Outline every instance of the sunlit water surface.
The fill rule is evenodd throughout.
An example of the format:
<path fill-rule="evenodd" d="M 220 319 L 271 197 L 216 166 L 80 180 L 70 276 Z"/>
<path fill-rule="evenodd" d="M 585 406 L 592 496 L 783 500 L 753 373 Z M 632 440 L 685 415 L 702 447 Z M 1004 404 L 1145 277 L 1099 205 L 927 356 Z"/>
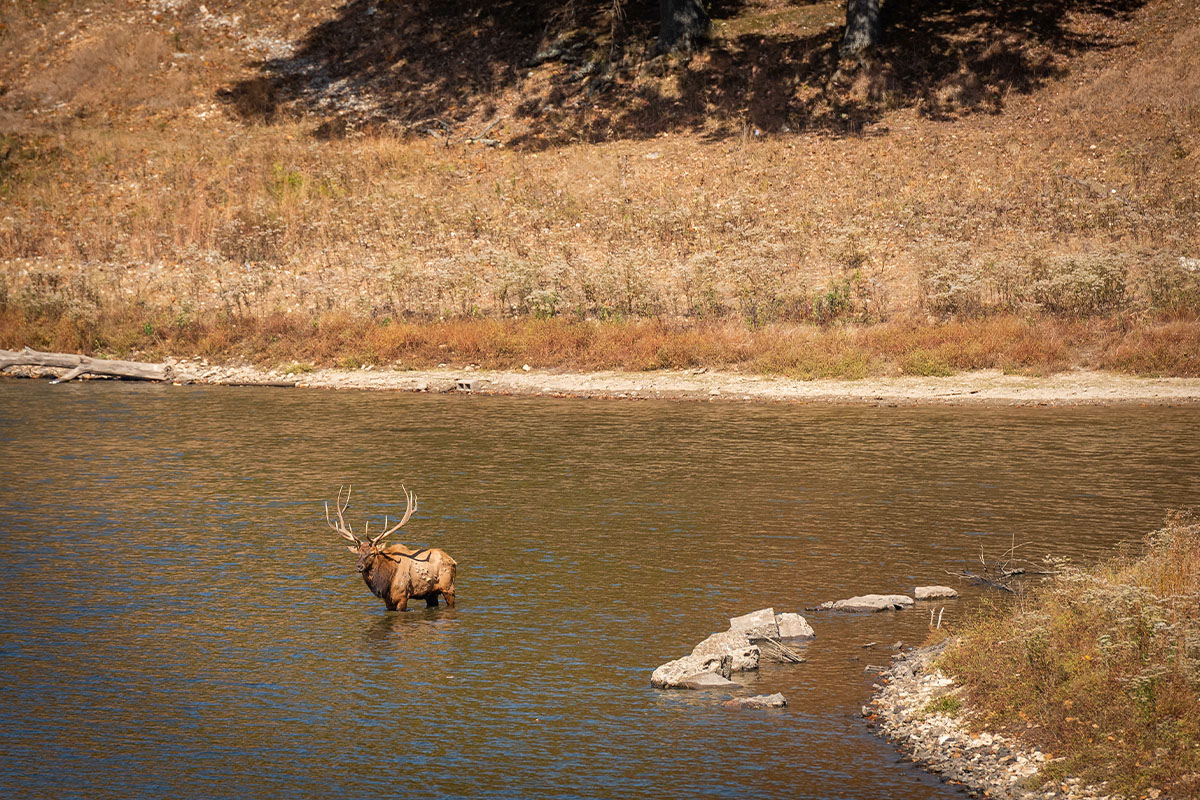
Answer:
<path fill-rule="evenodd" d="M 157 386 L 110 382 L 61 385 L 6 379 L 0 392 L 0 796 L 33 798 L 412 797 L 516 797 L 941 798 L 957 792 L 920 772 L 871 734 L 858 712 L 872 690 L 867 665 L 887 663 L 893 642 L 919 643 L 929 623 L 928 608 L 870 617 L 807 614 L 817 633 L 802 665 L 769 667 L 741 677 L 746 693 L 784 692 L 789 706 L 769 713 L 722 710 L 725 693 L 658 692 L 649 687 L 650 671 L 742 613 L 770 605 L 781 612 L 867 591 L 909 592 L 915 584 L 950 582 L 965 592 L 944 611 L 950 626 L 976 605 L 981 591 L 947 576 L 1011 546 L 1034 562 L 1047 554 L 1090 560 L 1155 528 L 1166 510 L 1200 500 L 1200 408 L 883 408 L 651 403 Z M 402 482 L 416 490 L 421 505 L 402 540 L 444 547 L 459 561 L 457 608 L 388 613 L 361 583 L 340 540 L 324 526 L 322 503 L 353 482 L 352 524 L 402 511 Z"/>

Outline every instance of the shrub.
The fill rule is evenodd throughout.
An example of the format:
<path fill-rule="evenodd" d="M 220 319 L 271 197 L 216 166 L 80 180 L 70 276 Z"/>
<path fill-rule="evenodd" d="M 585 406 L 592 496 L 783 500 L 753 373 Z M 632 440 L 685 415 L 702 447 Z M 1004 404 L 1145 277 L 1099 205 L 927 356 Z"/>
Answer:
<path fill-rule="evenodd" d="M 1049 313 L 1073 316 L 1089 316 L 1119 308 L 1125 301 L 1127 270 L 1121 257 L 1096 254 L 1088 256 L 1067 255 L 1046 258 L 1036 257 L 1032 262 L 1029 275 L 1029 291 L 1031 299 L 1042 310 Z"/>
<path fill-rule="evenodd" d="M 971 261 L 969 247 L 964 242 L 956 244 L 927 248 L 921 252 L 922 263 L 918 270 L 918 288 L 921 307 L 928 312 L 941 317 L 978 315 L 984 308 L 982 273 L 980 267 Z"/>
<path fill-rule="evenodd" d="M 1178 313 L 1200 313 L 1200 258 L 1179 257 L 1178 259 L 1163 259 L 1152 265 L 1142 280 L 1142 287 L 1146 300 L 1152 309 Z"/>

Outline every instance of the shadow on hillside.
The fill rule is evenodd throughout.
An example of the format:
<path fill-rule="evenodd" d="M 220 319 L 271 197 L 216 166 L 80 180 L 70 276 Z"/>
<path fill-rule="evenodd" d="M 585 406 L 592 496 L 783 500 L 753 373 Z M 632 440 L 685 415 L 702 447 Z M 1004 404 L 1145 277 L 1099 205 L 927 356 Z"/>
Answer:
<path fill-rule="evenodd" d="M 985 4 L 964 0 L 893 0 L 884 4 L 886 39 L 878 54 L 863 64 L 838 63 L 841 3 L 814 3 L 803 0 L 730 0 L 712 7 L 716 33 L 706 49 L 690 57 L 653 55 L 657 3 L 626 3 L 615 17 L 613 0 L 410 0 L 349 0 L 332 19 L 311 29 L 289 57 L 257 63 L 259 75 L 221 91 L 221 96 L 242 118 L 268 121 L 283 113 L 322 118 L 317 135 L 336 137 L 350 128 L 374 127 L 439 135 L 455 140 L 487 134 L 486 122 L 508 114 L 519 132 L 508 145 L 534 147 L 565 141 L 652 137 L 658 133 L 691 130 L 721 138 L 755 128 L 765 131 L 810 130 L 839 134 L 860 132 L 889 108 L 914 106 L 934 118 L 1000 110 L 1007 94 L 1030 91 L 1063 73 L 1065 58 L 1083 51 L 1120 45 L 1111 23 L 1126 18 L 1147 0 L 1022 0 Z M 790 24 L 807 9 L 821 10 L 838 24 Z M 727 31 L 754 29 L 755 16 L 766 20 L 759 31 L 732 34 Z M 1088 26 L 1068 25 L 1068 16 L 1089 17 Z"/>

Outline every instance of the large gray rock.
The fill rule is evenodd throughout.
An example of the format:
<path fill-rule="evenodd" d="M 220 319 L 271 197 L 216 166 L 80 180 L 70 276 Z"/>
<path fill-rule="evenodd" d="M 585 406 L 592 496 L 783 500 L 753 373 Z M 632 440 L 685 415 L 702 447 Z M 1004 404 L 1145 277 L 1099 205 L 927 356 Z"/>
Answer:
<path fill-rule="evenodd" d="M 933 586 L 921 586 L 915 587 L 914 594 L 916 600 L 925 600 L 943 598 L 957 598 L 959 593 L 954 588 L 938 585 Z"/>
<path fill-rule="evenodd" d="M 758 668 L 760 653 L 758 647 L 754 646 L 746 636 L 740 632 L 731 630 L 711 635 L 694 647 L 692 657 L 728 657 L 730 661 L 730 672 L 737 672 L 754 670 Z"/>
<path fill-rule="evenodd" d="M 787 705 L 785 697 L 780 693 L 769 695 L 760 695 L 742 698 L 736 698 L 723 702 L 722 707 L 732 709 L 762 709 L 783 707 Z"/>
<path fill-rule="evenodd" d="M 732 650 L 748 647 L 752 644 L 745 635 L 737 631 L 723 631 L 709 636 L 694 647 L 691 655 L 701 656 L 706 655 L 723 654 Z"/>
<path fill-rule="evenodd" d="M 715 673 L 727 679 L 731 673 L 732 659 L 723 655 L 707 656 L 698 656 L 690 655 L 665 663 L 652 672 L 651 683 L 652 687 L 660 689 L 685 688 L 688 680 L 704 673 Z"/>
<path fill-rule="evenodd" d="M 782 613 L 775 616 L 780 639 L 815 639 L 815 633 L 804 617 L 797 613 Z"/>
<path fill-rule="evenodd" d="M 889 595 L 867 594 L 833 602 L 831 606 L 832 610 L 856 612 L 875 612 L 887 610 L 900 610 L 911 607 L 914 603 L 913 599 L 905 595 Z"/>
<path fill-rule="evenodd" d="M 776 621 L 776 617 L 772 608 L 766 608 L 744 615 L 730 619 L 730 631 L 742 632 L 748 639 L 765 638 L 778 638 L 780 634 Z"/>
<path fill-rule="evenodd" d="M 730 661 L 730 668 L 731 672 L 741 672 L 758 670 L 761 659 L 761 651 L 759 646 L 752 646 L 731 651 L 727 654 Z"/>

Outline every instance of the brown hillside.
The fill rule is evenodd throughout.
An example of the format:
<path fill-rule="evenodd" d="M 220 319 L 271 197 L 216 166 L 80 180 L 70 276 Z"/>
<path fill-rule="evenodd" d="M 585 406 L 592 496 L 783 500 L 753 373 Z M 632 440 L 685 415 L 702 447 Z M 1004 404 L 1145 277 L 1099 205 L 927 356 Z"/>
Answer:
<path fill-rule="evenodd" d="M 710 46 L 692 56 L 653 56 L 654 4 L 499 2 L 223 2 L 100 0 L 29 3 L 0 0 L 0 268 L 3 278 L 0 344 L 108 351 L 185 350 L 257 359 L 539 362 L 567 366 L 672 366 L 722 362 L 805 375 L 1000 367 L 1045 370 L 1081 365 L 1151 373 L 1200 374 L 1200 6 L 1195 1 L 970 3 L 919 1 L 890 10 L 887 42 L 868 64 L 838 63 L 841 5 L 768 1 L 716 4 Z M 593 320 L 628 327 L 596 353 Z M 763 359 L 764 348 L 789 341 L 795 348 Z"/>

